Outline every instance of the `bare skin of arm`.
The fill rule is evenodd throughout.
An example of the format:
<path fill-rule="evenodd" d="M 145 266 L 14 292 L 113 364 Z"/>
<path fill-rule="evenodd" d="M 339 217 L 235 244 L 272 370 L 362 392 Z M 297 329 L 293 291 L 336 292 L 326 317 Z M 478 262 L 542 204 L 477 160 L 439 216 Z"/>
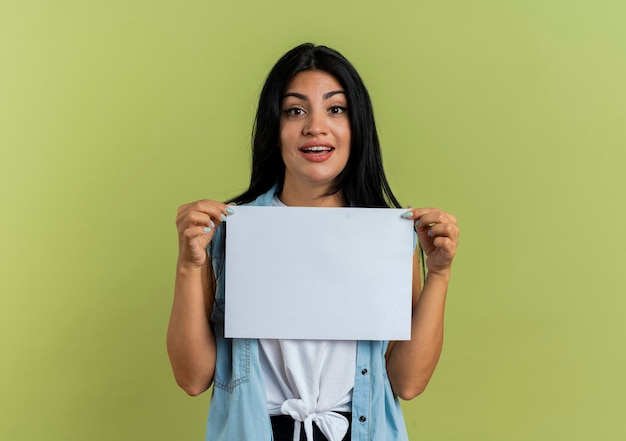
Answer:
<path fill-rule="evenodd" d="M 215 337 L 210 322 L 210 315 L 213 307 L 215 282 L 212 269 L 206 254 L 206 248 L 213 236 L 216 227 L 228 213 L 226 205 L 218 202 L 204 200 L 179 207 L 177 222 L 179 237 L 179 255 L 176 270 L 176 277 L 174 297 L 167 335 L 167 350 L 176 381 L 189 395 L 196 396 L 207 390 L 211 385 L 215 369 L 216 351 Z"/>
<path fill-rule="evenodd" d="M 413 264 L 413 287 L 411 340 L 390 342 L 386 355 L 388 374 L 393 391 L 400 398 L 410 400 L 424 391 L 435 369 L 441 353 L 443 342 L 444 319 L 445 303 L 452 261 L 458 244 L 459 232 L 455 217 L 437 209 L 411 209 L 410 219 L 419 221 L 417 228 L 418 237 L 426 255 L 428 273 L 422 290 L 421 285 L 418 256 L 415 252 Z"/>

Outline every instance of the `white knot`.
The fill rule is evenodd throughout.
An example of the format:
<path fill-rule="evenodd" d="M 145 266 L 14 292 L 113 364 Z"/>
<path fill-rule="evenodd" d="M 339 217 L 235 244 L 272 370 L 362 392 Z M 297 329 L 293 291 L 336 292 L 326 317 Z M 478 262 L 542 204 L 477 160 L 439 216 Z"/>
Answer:
<path fill-rule="evenodd" d="M 312 423 L 315 422 L 324 436 L 330 441 L 342 441 L 348 430 L 349 426 L 348 420 L 341 414 L 331 411 L 311 411 L 301 399 L 288 399 L 281 405 L 281 412 L 286 415 L 290 415 L 296 422 L 303 422 L 307 441 L 313 441 L 313 430 Z M 294 423 L 294 434 L 293 441 L 299 441 L 301 430 L 301 424 Z"/>

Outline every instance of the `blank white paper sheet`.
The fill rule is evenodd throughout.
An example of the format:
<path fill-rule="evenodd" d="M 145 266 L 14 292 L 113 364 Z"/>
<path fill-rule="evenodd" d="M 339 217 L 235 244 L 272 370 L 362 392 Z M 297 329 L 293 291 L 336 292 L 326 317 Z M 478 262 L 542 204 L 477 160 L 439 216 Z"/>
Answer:
<path fill-rule="evenodd" d="M 229 338 L 313 339 L 340 340 L 410 340 L 412 280 L 412 259 L 414 244 L 412 221 L 401 218 L 402 209 L 352 208 L 266 207 L 236 206 L 234 215 L 228 217 L 226 228 L 225 295 L 225 336 Z"/>

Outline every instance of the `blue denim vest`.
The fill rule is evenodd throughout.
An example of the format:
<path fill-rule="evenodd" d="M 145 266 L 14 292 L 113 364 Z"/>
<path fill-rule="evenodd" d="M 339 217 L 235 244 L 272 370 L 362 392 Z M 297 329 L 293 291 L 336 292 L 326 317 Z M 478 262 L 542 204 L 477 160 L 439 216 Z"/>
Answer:
<path fill-rule="evenodd" d="M 213 323 L 217 347 L 217 354 L 213 390 L 207 422 L 206 441 L 273 441 L 271 425 L 267 407 L 266 391 L 259 361 L 258 341 L 254 339 L 228 339 L 224 337 L 224 263 L 223 246 L 224 234 L 220 226 L 213 239 L 212 252 L 212 263 L 217 275 L 216 298 L 211 318 Z M 388 341 L 358 341 L 356 367 L 352 404 L 352 441 L 409 441 L 400 405 L 393 393 L 387 375 L 385 357 Z M 277 190 L 273 188 L 249 204 L 255 206 L 268 206 Z"/>

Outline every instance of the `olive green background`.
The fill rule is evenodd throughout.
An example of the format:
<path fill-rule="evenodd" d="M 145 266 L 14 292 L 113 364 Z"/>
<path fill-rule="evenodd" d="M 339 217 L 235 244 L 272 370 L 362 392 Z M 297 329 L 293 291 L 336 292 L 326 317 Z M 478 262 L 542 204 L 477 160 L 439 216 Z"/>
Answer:
<path fill-rule="evenodd" d="M 426 393 L 403 405 L 412 440 L 626 440 L 623 418 L 626 409 L 624 296 L 626 153 L 626 2 L 619 0 L 512 0 L 367 2 L 347 1 L 281 2 L 1 0 L 0 7 L 0 351 L 0 440 L 201 440 L 210 394 L 190 399 L 175 385 L 166 355 L 165 342 L 177 249 L 174 221 L 177 205 L 200 198 L 225 199 L 246 187 L 249 170 L 249 136 L 258 93 L 267 72 L 281 53 L 307 40 L 339 49 L 355 64 L 369 89 L 374 103 L 388 177 L 401 201 L 414 206 L 437 206 L 458 215 L 463 234 L 449 294 L 444 354 Z"/>

